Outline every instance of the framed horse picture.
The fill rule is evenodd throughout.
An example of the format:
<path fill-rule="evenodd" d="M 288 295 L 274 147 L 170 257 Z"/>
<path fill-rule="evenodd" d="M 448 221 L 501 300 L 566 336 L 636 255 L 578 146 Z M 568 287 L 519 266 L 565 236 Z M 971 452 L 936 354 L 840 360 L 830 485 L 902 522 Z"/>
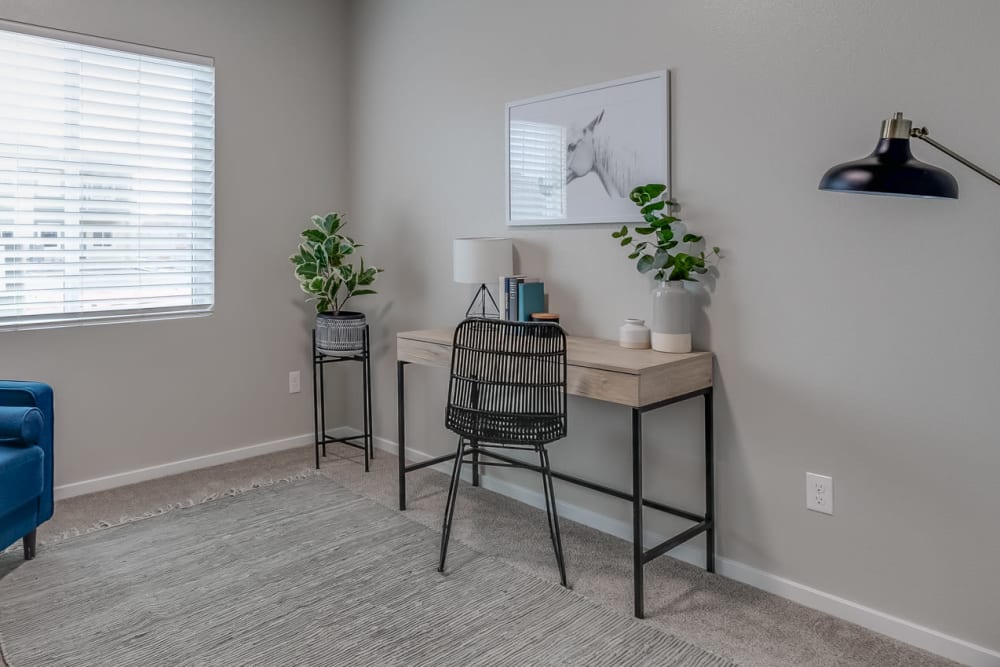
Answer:
<path fill-rule="evenodd" d="M 543 225 L 629 223 L 642 221 L 637 208 L 627 197 L 635 186 L 651 183 L 663 183 L 670 187 L 669 100 L 669 72 L 661 71 L 509 103 L 506 108 L 507 151 L 506 162 L 507 225 Z"/>

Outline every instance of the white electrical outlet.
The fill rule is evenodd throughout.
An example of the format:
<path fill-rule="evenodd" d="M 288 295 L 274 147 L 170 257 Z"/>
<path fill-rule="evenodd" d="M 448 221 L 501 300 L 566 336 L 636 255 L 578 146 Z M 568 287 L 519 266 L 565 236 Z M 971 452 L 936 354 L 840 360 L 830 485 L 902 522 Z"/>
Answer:
<path fill-rule="evenodd" d="M 300 371 L 297 370 L 289 372 L 288 381 L 288 391 L 293 394 L 301 392 L 301 382 Z"/>
<path fill-rule="evenodd" d="M 833 494 L 833 477 L 806 472 L 806 505 L 807 509 L 832 515 L 834 508 L 833 503 L 834 499 Z"/>

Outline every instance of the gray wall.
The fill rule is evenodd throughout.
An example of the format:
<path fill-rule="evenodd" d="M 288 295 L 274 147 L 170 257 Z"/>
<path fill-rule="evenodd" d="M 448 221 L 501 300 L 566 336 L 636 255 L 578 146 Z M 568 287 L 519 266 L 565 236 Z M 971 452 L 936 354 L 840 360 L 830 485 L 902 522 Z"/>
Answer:
<path fill-rule="evenodd" d="M 379 296 L 365 305 L 377 321 L 377 433 L 395 440 L 393 341 L 395 331 L 445 325 L 460 318 L 471 292 L 451 282 L 450 239 L 460 235 L 513 235 L 523 271 L 545 279 L 552 304 L 571 333 L 612 337 L 624 316 L 650 316 L 649 283 L 632 269 L 606 227 L 507 229 L 504 225 L 504 102 L 669 67 L 672 71 L 675 190 L 686 220 L 727 251 L 716 290 L 703 294 L 696 344 L 717 353 L 720 549 L 726 557 L 996 649 L 1000 599 L 998 501 L 993 478 L 1000 466 L 994 410 L 1000 401 L 1000 316 L 998 188 L 922 145 L 917 154 L 956 173 L 963 192 L 959 202 L 836 195 L 817 191 L 818 178 L 830 165 L 871 152 L 881 119 L 900 109 L 971 158 L 1000 170 L 997 118 L 1000 5 L 990 0 L 944 3 L 929 1 L 754 2 L 396 1 L 353 2 L 351 77 L 351 202 L 373 261 L 387 267 Z M 672 407 L 648 420 L 646 485 L 657 497 L 700 508 L 699 405 Z M 579 400 L 571 403 L 572 437 L 553 447 L 554 466 L 627 485 L 627 411 Z M 409 443 L 425 452 L 442 453 L 454 442 L 441 428 L 446 375 L 438 370 L 412 369 Z M 804 509 L 804 474 L 808 469 L 835 477 L 837 513 L 831 518 Z M 560 485 L 559 497 L 623 519 L 627 508 Z M 663 531 L 682 525 L 659 521 L 652 526 Z"/>
<path fill-rule="evenodd" d="M 217 96 L 216 232 L 217 252 L 217 301 L 215 314 L 207 318 L 0 334 L 0 376 L 43 380 L 55 386 L 58 418 L 57 484 L 64 484 L 310 432 L 312 428 L 309 387 L 308 345 L 309 317 L 287 261 L 310 214 L 341 208 L 346 194 L 345 16 L 343 3 L 320 0 L 297 0 L 278 3 L 265 0 L 87 0 L 1 0 L 0 17 L 211 56 L 216 58 Z M 294 396 L 287 393 L 287 372 L 302 369 L 304 392 Z"/>

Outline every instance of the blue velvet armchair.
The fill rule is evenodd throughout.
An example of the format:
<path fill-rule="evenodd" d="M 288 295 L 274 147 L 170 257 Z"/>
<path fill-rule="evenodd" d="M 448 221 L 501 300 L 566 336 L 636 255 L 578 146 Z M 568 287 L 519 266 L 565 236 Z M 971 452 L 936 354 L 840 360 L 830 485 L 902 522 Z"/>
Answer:
<path fill-rule="evenodd" d="M 53 492 L 53 396 L 51 387 L 43 383 L 14 381 L 0 381 L 0 551 L 19 539 L 23 540 L 24 556 L 26 560 L 33 559 L 36 549 L 36 528 L 52 517 L 54 505 Z"/>

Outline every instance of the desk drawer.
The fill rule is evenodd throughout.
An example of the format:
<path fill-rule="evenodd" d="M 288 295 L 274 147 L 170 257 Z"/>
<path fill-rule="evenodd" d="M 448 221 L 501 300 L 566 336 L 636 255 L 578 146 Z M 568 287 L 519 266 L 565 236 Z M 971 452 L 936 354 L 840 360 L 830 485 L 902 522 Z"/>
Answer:
<path fill-rule="evenodd" d="M 570 365 L 567 368 L 567 389 L 569 394 L 629 406 L 638 406 L 639 396 L 639 376 L 630 374 Z"/>
<path fill-rule="evenodd" d="M 450 368 L 451 362 L 451 344 L 447 345 L 410 339 L 397 338 L 397 360 L 410 363 L 427 366 Z"/>

